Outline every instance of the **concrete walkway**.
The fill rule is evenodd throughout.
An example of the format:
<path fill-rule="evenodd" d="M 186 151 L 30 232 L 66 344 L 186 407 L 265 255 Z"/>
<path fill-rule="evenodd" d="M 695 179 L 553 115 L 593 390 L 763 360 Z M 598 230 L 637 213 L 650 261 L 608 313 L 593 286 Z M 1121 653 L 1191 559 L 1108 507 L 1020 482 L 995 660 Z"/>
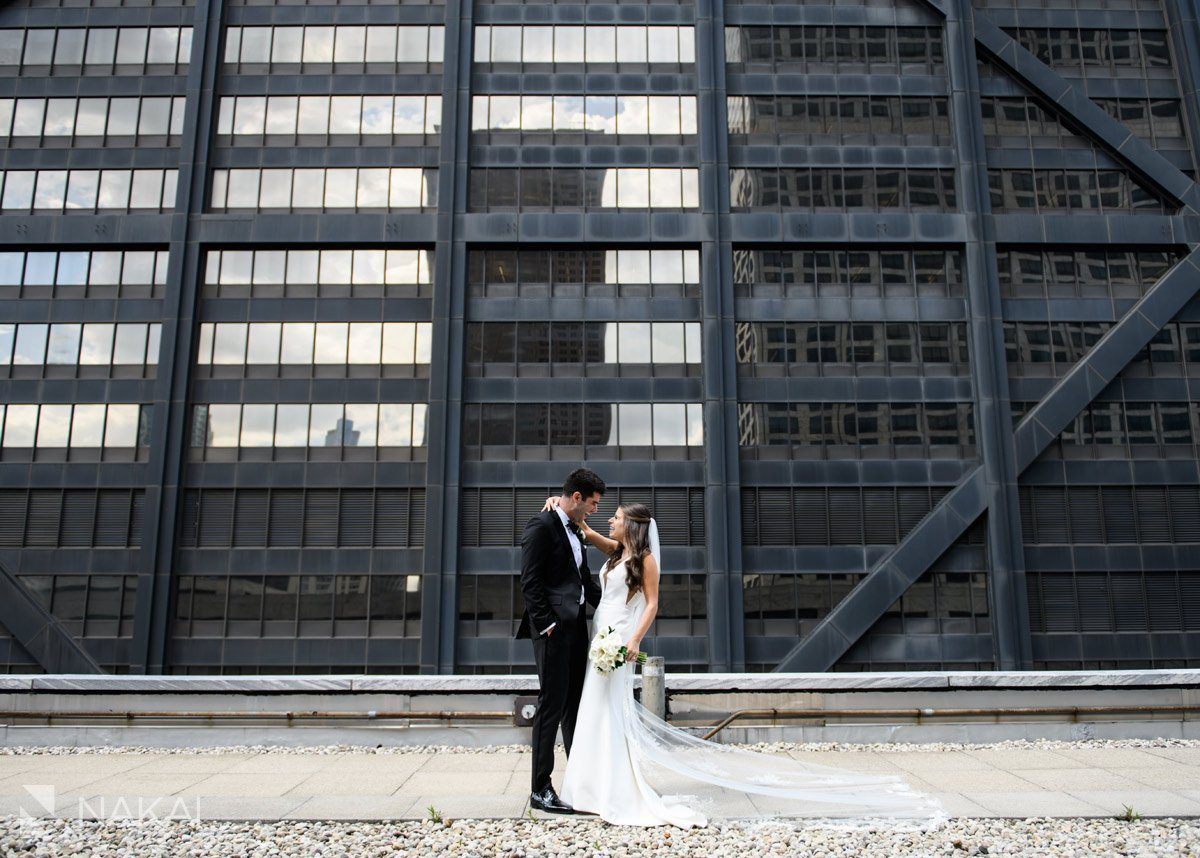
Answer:
<path fill-rule="evenodd" d="M 0 814 L 77 817 L 121 815 L 168 815 L 173 805 L 177 814 L 229 820 L 390 820 L 426 818 L 431 805 L 447 818 L 498 818 L 527 816 L 530 755 L 518 753 L 158 753 L 0 755 Z M 1112 816 L 1127 806 L 1144 816 L 1200 816 L 1200 747 L 1076 747 L 1053 750 L 1017 748 L 946 751 L 856 751 L 792 752 L 798 759 L 849 769 L 901 775 L 912 787 L 938 795 L 951 814 L 958 817 Z M 564 770 L 561 759 L 556 769 L 556 783 Z"/>

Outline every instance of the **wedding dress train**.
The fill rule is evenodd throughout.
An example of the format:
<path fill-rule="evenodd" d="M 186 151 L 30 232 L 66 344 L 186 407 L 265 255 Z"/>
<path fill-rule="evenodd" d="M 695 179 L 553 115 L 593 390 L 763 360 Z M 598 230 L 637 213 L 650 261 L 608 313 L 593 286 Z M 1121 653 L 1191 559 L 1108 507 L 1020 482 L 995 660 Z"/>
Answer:
<path fill-rule="evenodd" d="M 579 811 L 593 813 L 610 823 L 643 826 L 670 824 L 683 828 L 704 827 L 711 817 L 760 819 L 782 817 L 866 822 L 905 819 L 931 823 L 944 815 L 938 802 L 912 790 L 899 778 L 836 769 L 705 741 L 656 717 L 633 699 L 634 667 L 628 664 L 609 674 L 598 674 L 589 664 L 575 727 L 574 740 L 560 792 L 562 799 Z M 645 599 L 641 591 L 628 601 L 623 560 L 601 575 L 602 596 L 593 619 L 593 633 L 611 626 L 622 640 L 628 640 L 644 611 Z"/>

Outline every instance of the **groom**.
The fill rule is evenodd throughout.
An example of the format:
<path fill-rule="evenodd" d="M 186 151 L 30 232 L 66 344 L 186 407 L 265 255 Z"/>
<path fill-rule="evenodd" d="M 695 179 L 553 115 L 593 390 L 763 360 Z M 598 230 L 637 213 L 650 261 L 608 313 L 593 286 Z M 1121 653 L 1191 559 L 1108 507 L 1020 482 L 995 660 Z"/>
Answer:
<path fill-rule="evenodd" d="M 527 609 L 515 638 L 532 638 L 539 681 L 538 707 L 532 722 L 532 808 L 555 813 L 573 813 L 573 809 L 558 797 L 551 782 L 555 740 L 560 724 L 568 757 L 571 750 L 576 719 L 585 677 L 589 642 L 584 602 L 596 607 L 601 597 L 600 587 L 589 571 L 584 540 L 578 523 L 596 510 L 605 490 L 605 482 L 590 469 L 577 469 L 566 476 L 559 508 L 537 514 L 527 522 L 522 537 L 522 566 L 520 584 Z"/>

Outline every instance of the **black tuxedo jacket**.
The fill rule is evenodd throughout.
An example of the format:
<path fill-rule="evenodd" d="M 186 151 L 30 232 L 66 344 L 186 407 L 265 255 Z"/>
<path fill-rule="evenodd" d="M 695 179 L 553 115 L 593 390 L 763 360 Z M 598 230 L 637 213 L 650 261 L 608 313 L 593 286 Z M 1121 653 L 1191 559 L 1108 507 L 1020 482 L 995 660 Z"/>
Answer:
<path fill-rule="evenodd" d="M 529 638 L 556 622 L 561 626 L 571 626 L 584 620 L 580 598 L 581 588 L 588 604 L 594 607 L 600 602 L 600 586 L 590 572 L 587 561 L 587 542 L 582 545 L 583 566 L 577 568 L 566 530 L 555 510 L 547 510 L 530 519 L 525 526 L 522 537 L 522 565 L 520 583 L 526 609 L 515 638 Z"/>

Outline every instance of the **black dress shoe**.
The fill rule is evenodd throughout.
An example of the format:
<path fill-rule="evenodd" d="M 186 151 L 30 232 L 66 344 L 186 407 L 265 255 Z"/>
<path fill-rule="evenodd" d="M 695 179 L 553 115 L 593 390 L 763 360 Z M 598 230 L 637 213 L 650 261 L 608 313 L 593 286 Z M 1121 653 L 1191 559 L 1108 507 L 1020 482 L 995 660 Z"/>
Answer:
<path fill-rule="evenodd" d="M 551 813 L 571 814 L 575 812 L 573 808 L 562 801 L 550 785 L 542 790 L 531 794 L 530 803 L 532 808 Z"/>

